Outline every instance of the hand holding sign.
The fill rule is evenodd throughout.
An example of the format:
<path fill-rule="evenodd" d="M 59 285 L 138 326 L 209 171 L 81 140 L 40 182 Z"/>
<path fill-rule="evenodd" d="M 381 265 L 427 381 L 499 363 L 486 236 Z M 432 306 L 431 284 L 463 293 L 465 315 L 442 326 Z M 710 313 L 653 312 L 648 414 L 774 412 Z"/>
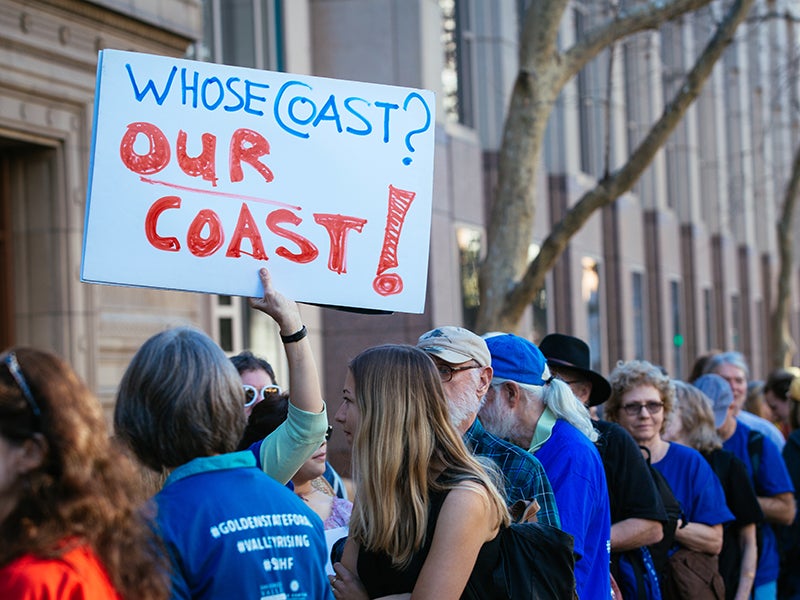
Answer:
<path fill-rule="evenodd" d="M 281 335 L 287 336 L 299 331 L 304 327 L 296 303 L 282 295 L 274 288 L 269 271 L 265 268 L 260 268 L 259 275 L 264 292 L 262 298 L 250 298 L 249 302 L 251 307 L 272 317 L 279 326 Z"/>
<path fill-rule="evenodd" d="M 271 316 L 279 324 L 289 369 L 289 387 L 291 391 L 291 404 L 307 412 L 319 413 L 324 411 L 325 405 L 322 397 L 318 374 L 311 346 L 306 339 L 306 330 L 302 322 L 297 304 L 278 292 L 273 286 L 271 276 L 266 268 L 260 268 L 259 273 L 260 283 L 263 288 L 263 296 L 259 299 L 251 299 L 251 306 Z M 318 448 L 324 441 L 325 429 L 320 429 L 318 443 L 311 447 Z"/>
<path fill-rule="evenodd" d="M 100 54 L 82 269 L 82 281 L 197 291 L 253 297 L 261 292 L 247 275 L 265 264 L 286 295 L 298 301 L 382 311 L 422 312 L 424 308 L 432 198 L 434 129 L 434 97 L 430 91 L 254 70 L 104 49 Z"/>

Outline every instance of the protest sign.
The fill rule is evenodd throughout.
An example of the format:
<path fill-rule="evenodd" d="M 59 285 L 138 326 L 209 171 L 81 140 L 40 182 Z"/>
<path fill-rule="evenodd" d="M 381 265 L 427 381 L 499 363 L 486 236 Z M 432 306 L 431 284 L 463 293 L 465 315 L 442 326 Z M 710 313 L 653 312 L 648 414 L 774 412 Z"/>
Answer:
<path fill-rule="evenodd" d="M 425 299 L 432 200 L 435 103 L 432 91 L 273 72 L 105 49 L 99 57 L 81 275 L 81 281 L 260 297 L 259 266 L 268 267 L 278 290 L 302 302 L 388 311 L 423 312 Z"/>

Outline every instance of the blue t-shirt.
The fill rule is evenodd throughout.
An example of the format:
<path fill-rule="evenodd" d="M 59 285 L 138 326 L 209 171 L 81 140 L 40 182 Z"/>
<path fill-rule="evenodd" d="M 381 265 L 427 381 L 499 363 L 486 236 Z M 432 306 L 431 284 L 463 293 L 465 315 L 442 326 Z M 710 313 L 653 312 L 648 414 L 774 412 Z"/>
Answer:
<path fill-rule="evenodd" d="M 702 455 L 694 449 L 677 443 L 671 443 L 664 457 L 653 465 L 666 479 L 681 507 L 685 521 L 705 524 L 711 526 L 725 523 L 736 519 L 728 507 L 721 483 L 711 467 Z"/>
<path fill-rule="evenodd" d="M 787 492 L 794 493 L 794 487 L 780 452 L 775 444 L 768 438 L 764 436 L 758 471 L 754 475 L 752 464 L 748 450 L 748 443 L 750 428 L 739 420 L 732 436 L 724 442 L 723 448 L 732 452 L 743 461 L 756 491 L 758 497 L 768 497 Z M 754 586 L 776 581 L 779 573 L 779 554 L 777 541 L 773 528 L 764 522 L 760 525 L 761 537 L 761 545 Z"/>
<path fill-rule="evenodd" d="M 233 598 L 242 599 L 285 598 L 308 600 L 334 599 L 325 573 L 326 547 L 322 522 L 318 516 L 291 491 L 256 468 L 253 453 L 245 451 L 196 459 L 174 470 L 155 499 L 158 509 L 157 522 L 172 561 L 172 598 L 191 598 L 204 599 Z"/>
<path fill-rule="evenodd" d="M 772 441 L 781 453 L 785 446 L 786 440 L 778 427 L 768 420 L 742 409 L 736 417 L 737 422 L 743 423 L 750 429 L 757 431 Z"/>
<path fill-rule="evenodd" d="M 548 440 L 534 453 L 544 467 L 554 492 L 563 530 L 574 537 L 574 549 L 580 556 L 575 565 L 576 589 L 581 600 L 608 600 L 610 596 L 610 512 L 607 485 L 603 465 L 597 450 L 590 440 L 567 421 L 558 419 Z"/>

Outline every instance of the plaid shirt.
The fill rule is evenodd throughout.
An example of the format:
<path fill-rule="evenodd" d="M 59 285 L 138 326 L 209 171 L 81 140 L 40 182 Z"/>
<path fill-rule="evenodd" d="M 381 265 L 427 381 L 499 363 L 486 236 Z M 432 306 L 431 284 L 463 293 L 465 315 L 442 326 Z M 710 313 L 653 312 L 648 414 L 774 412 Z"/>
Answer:
<path fill-rule="evenodd" d="M 477 417 L 472 425 L 463 436 L 464 441 L 474 454 L 491 460 L 496 463 L 504 475 L 506 501 L 509 506 L 519 499 L 529 500 L 535 498 L 540 506 L 537 517 L 538 522 L 559 528 L 561 527 L 555 496 L 541 462 L 530 453 L 486 431 Z"/>

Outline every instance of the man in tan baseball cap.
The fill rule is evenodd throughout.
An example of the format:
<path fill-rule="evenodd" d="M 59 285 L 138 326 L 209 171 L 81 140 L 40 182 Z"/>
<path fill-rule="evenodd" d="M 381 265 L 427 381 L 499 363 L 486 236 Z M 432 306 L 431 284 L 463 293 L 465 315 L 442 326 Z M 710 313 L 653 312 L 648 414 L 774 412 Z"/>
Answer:
<path fill-rule="evenodd" d="M 551 485 L 540 462 L 531 454 L 523 449 L 497 437 L 485 430 L 477 417 L 483 399 L 492 381 L 491 355 L 484 339 L 467 329 L 453 326 L 445 326 L 428 331 L 419 338 L 417 346 L 431 356 L 440 374 L 445 395 L 448 402 L 451 423 L 461 433 L 466 444 L 476 456 L 483 456 L 495 462 L 504 474 L 506 500 L 509 506 L 518 500 L 536 500 L 540 505 L 537 521 L 560 528 L 560 521 Z"/>

